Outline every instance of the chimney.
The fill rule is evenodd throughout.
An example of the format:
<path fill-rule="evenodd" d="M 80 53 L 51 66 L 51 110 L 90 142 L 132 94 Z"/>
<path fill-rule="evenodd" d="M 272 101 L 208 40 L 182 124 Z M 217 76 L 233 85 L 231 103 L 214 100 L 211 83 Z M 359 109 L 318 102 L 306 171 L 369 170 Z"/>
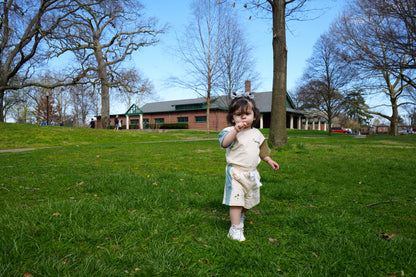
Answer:
<path fill-rule="evenodd" d="M 251 81 L 247 80 L 245 82 L 245 91 L 246 93 L 250 93 L 251 91 Z"/>

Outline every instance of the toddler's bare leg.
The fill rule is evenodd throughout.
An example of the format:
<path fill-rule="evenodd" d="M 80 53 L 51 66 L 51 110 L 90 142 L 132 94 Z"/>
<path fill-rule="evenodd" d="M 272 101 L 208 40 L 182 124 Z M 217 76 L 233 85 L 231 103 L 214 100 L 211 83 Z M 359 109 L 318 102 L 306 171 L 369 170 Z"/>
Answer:
<path fill-rule="evenodd" d="M 243 209 L 243 207 L 239 206 L 231 206 L 230 209 L 230 214 L 231 224 L 234 225 L 238 226 L 240 223 L 241 214 Z"/>

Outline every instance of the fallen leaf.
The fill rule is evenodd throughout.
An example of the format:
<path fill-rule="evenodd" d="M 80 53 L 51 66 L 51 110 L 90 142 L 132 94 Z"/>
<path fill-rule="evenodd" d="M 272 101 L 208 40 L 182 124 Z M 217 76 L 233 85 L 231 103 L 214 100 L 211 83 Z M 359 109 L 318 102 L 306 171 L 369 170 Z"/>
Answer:
<path fill-rule="evenodd" d="M 386 233 L 382 232 L 383 233 L 379 233 L 376 235 L 383 239 L 387 239 L 387 240 L 391 239 L 395 237 L 395 234 L 390 235 Z"/>
<path fill-rule="evenodd" d="M 59 213 L 53 213 L 53 216 L 59 216 L 61 214 Z"/>
<path fill-rule="evenodd" d="M 27 277 L 32 277 L 34 276 L 30 273 L 26 272 L 22 274 L 24 275 L 22 276 Z"/>
<path fill-rule="evenodd" d="M 212 265 L 206 257 L 205 260 L 206 260 L 208 265 L 212 266 Z"/>
<path fill-rule="evenodd" d="M 78 183 L 75 185 L 80 186 L 84 184 L 84 182 L 82 181 Z"/>
<path fill-rule="evenodd" d="M 314 252 L 311 253 L 317 258 L 319 258 L 319 256 Z"/>
<path fill-rule="evenodd" d="M 102 156 L 100 155 L 96 155 L 97 158 L 100 158 Z"/>
<path fill-rule="evenodd" d="M 252 212 L 258 215 L 261 213 L 259 210 L 252 210 Z"/>
<path fill-rule="evenodd" d="M 269 238 L 269 240 L 268 238 L 269 242 L 273 243 L 277 242 L 279 245 L 281 242 L 274 238 Z"/>
<path fill-rule="evenodd" d="M 155 181 L 153 184 L 154 186 L 158 186 L 158 185 Z"/>
<path fill-rule="evenodd" d="M 180 179 L 181 183 L 182 182 L 186 181 L 184 179 Z"/>
<path fill-rule="evenodd" d="M 137 211 L 135 210 L 130 210 L 132 211 L 128 210 L 128 213 L 133 213 Z"/>

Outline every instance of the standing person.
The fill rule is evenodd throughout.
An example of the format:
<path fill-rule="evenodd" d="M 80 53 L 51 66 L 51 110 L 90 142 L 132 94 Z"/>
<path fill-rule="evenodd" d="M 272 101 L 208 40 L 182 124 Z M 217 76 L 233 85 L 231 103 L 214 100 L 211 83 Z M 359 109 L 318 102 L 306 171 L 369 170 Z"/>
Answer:
<path fill-rule="evenodd" d="M 90 122 L 90 128 L 95 128 L 95 122 L 93 117 Z"/>
<path fill-rule="evenodd" d="M 117 114 L 114 121 L 115 123 L 115 130 L 118 130 L 119 128 L 119 121 L 118 116 Z"/>
<path fill-rule="evenodd" d="M 266 161 L 276 172 L 279 168 L 278 163 L 273 160 L 269 156 L 271 152 L 264 137 L 260 131 L 253 126 L 258 122 L 261 114 L 255 104 L 253 94 L 246 93 L 242 95 L 240 94 L 234 96 L 230 104 L 227 117 L 228 123 L 233 125 L 222 130 L 219 134 L 219 140 L 222 148 L 227 150 L 226 155 L 227 166 L 226 167 L 226 181 L 224 191 L 223 204 L 228 205 L 230 209 L 231 226 L 229 230 L 228 237 L 234 240 L 243 241 L 245 240 L 243 228 L 244 227 L 245 213 L 260 202 L 260 176 L 258 172 L 257 167 L 261 160 Z"/>

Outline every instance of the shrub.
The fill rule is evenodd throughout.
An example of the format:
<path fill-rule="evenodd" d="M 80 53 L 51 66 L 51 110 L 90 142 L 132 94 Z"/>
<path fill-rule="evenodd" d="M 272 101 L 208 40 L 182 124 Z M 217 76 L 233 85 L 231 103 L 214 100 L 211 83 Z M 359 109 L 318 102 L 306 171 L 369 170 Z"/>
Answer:
<path fill-rule="evenodd" d="M 188 129 L 188 124 L 186 123 L 163 123 L 161 124 L 148 124 L 148 127 L 151 129 Z"/>

